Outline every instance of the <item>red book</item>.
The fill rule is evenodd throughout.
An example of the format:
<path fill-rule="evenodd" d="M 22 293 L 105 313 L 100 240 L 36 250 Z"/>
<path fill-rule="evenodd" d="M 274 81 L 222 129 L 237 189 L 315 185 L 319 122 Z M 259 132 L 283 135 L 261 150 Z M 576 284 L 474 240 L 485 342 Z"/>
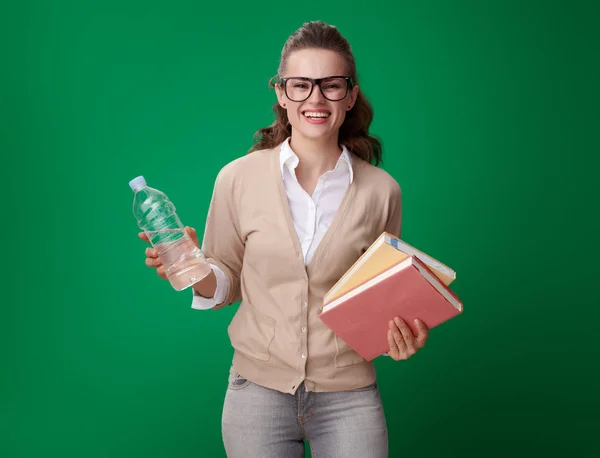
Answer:
<path fill-rule="evenodd" d="M 417 318 L 424 322 L 430 329 L 446 321 L 462 312 L 462 301 L 421 262 L 416 258 L 411 256 L 359 285 L 333 301 L 324 305 L 320 318 L 334 333 L 368 361 L 389 351 L 387 336 L 390 321 L 396 316 L 400 317 L 412 328 L 414 335 L 418 332 L 413 320 Z"/>

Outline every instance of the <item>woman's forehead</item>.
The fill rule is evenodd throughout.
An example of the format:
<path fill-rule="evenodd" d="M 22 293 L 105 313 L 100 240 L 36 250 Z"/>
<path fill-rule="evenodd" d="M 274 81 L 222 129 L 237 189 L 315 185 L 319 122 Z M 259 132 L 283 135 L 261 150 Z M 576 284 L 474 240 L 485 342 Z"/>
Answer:
<path fill-rule="evenodd" d="M 346 74 L 346 64 L 344 58 L 339 53 L 329 50 L 309 48 L 293 52 L 288 58 L 286 65 L 286 76 L 301 76 L 313 78 L 320 78 L 330 76 Z"/>

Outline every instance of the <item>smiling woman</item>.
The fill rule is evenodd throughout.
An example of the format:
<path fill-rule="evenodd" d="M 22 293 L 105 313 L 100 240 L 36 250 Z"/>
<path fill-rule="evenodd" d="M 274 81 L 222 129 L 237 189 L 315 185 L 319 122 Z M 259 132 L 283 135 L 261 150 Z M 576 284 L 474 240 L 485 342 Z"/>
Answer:
<path fill-rule="evenodd" d="M 215 309 L 242 301 L 227 331 L 235 351 L 222 414 L 222 437 L 228 457 L 295 458 L 304 456 L 304 440 L 308 441 L 315 456 L 348 457 L 353 456 L 382 458 L 388 455 L 388 433 L 373 363 L 366 361 L 319 320 L 324 295 L 383 231 L 400 236 L 401 216 L 400 186 L 392 177 L 376 165 L 381 159 L 381 143 L 367 132 L 374 113 L 358 87 L 355 63 L 349 45 L 336 28 L 322 22 L 307 23 L 289 38 L 283 50 L 278 74 L 272 81 L 278 98 L 273 108 L 277 119 L 271 126 L 258 130 L 251 152 L 225 166 L 217 176 L 205 230 L 202 248 L 213 269 L 209 276 L 194 285 L 193 309 Z M 424 345 L 428 328 L 417 320 L 417 336 L 403 320 L 391 321 L 388 333 L 389 356 L 396 360 L 408 358 Z M 162 270 L 161 262 L 150 249 L 148 265 Z"/>
<path fill-rule="evenodd" d="M 355 60 L 348 42 L 337 29 L 322 22 L 315 22 L 307 24 L 290 36 L 283 49 L 277 75 L 271 79 L 271 84 L 276 90 L 278 99 L 273 108 L 276 119 L 271 126 L 261 129 L 255 134 L 255 143 L 251 151 L 274 147 L 292 135 L 292 130 L 296 131 L 291 141 L 301 143 L 300 137 L 317 138 L 329 137 L 329 141 L 345 144 L 355 155 L 368 162 L 373 162 L 376 166 L 381 160 L 382 148 L 379 140 L 369 134 L 369 127 L 373 118 L 373 108 L 359 88 Z M 306 130 L 306 123 L 324 125 L 320 130 Z M 316 117 L 325 117 L 328 121 L 315 120 Z"/>
<path fill-rule="evenodd" d="M 353 80 L 351 76 L 335 76 L 349 74 L 344 57 L 337 52 L 325 49 L 313 49 L 309 48 L 292 52 L 287 59 L 283 75 L 302 75 L 293 77 L 281 76 L 275 87 L 278 95 L 278 104 L 286 110 L 288 121 L 293 128 L 292 150 L 296 144 L 314 141 L 322 141 L 333 144 L 338 144 L 339 130 L 346 118 L 346 112 L 350 111 L 356 101 L 359 88 L 356 84 L 349 91 L 349 82 Z M 316 82 L 319 89 L 314 90 Z"/>

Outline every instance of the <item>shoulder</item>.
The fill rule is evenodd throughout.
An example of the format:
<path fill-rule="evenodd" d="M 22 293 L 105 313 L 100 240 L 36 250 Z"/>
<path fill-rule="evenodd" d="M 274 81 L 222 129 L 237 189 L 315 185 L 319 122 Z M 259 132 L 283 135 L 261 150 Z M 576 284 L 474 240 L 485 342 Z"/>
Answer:
<path fill-rule="evenodd" d="M 246 181 L 250 178 L 264 176 L 273 162 L 273 155 L 279 155 L 279 147 L 270 149 L 266 149 L 252 152 L 238 158 L 228 163 L 222 167 L 217 176 L 216 185 L 232 185 L 235 183 L 240 183 Z"/>
<path fill-rule="evenodd" d="M 398 197 L 401 193 L 401 187 L 395 178 L 385 170 L 379 167 L 373 165 L 353 155 L 353 167 L 354 173 L 358 187 L 366 191 L 371 190 L 383 197 Z"/>

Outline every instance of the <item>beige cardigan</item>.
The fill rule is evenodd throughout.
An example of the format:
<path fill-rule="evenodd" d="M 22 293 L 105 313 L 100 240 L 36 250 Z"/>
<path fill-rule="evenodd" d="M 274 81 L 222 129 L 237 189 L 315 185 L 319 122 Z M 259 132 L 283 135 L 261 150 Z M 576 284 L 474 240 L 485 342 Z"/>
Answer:
<path fill-rule="evenodd" d="M 323 296 L 384 230 L 400 236 L 401 218 L 401 193 L 399 185 L 388 173 L 354 156 L 352 160 L 354 179 L 348 188 L 333 221 L 308 265 L 304 265 L 301 247 L 291 217 L 279 165 L 280 147 L 251 153 L 228 164 L 220 172 L 216 180 L 207 220 L 202 248 L 208 260 L 221 268 L 229 280 L 229 290 L 225 301 L 216 308 L 242 301 L 228 329 L 230 340 L 235 350 L 233 364 L 237 372 L 254 383 L 286 393 L 294 393 L 303 380 L 308 391 L 336 391 L 363 387 L 375 381 L 374 365 L 362 358 L 323 324 L 318 315 L 323 304 Z"/>

